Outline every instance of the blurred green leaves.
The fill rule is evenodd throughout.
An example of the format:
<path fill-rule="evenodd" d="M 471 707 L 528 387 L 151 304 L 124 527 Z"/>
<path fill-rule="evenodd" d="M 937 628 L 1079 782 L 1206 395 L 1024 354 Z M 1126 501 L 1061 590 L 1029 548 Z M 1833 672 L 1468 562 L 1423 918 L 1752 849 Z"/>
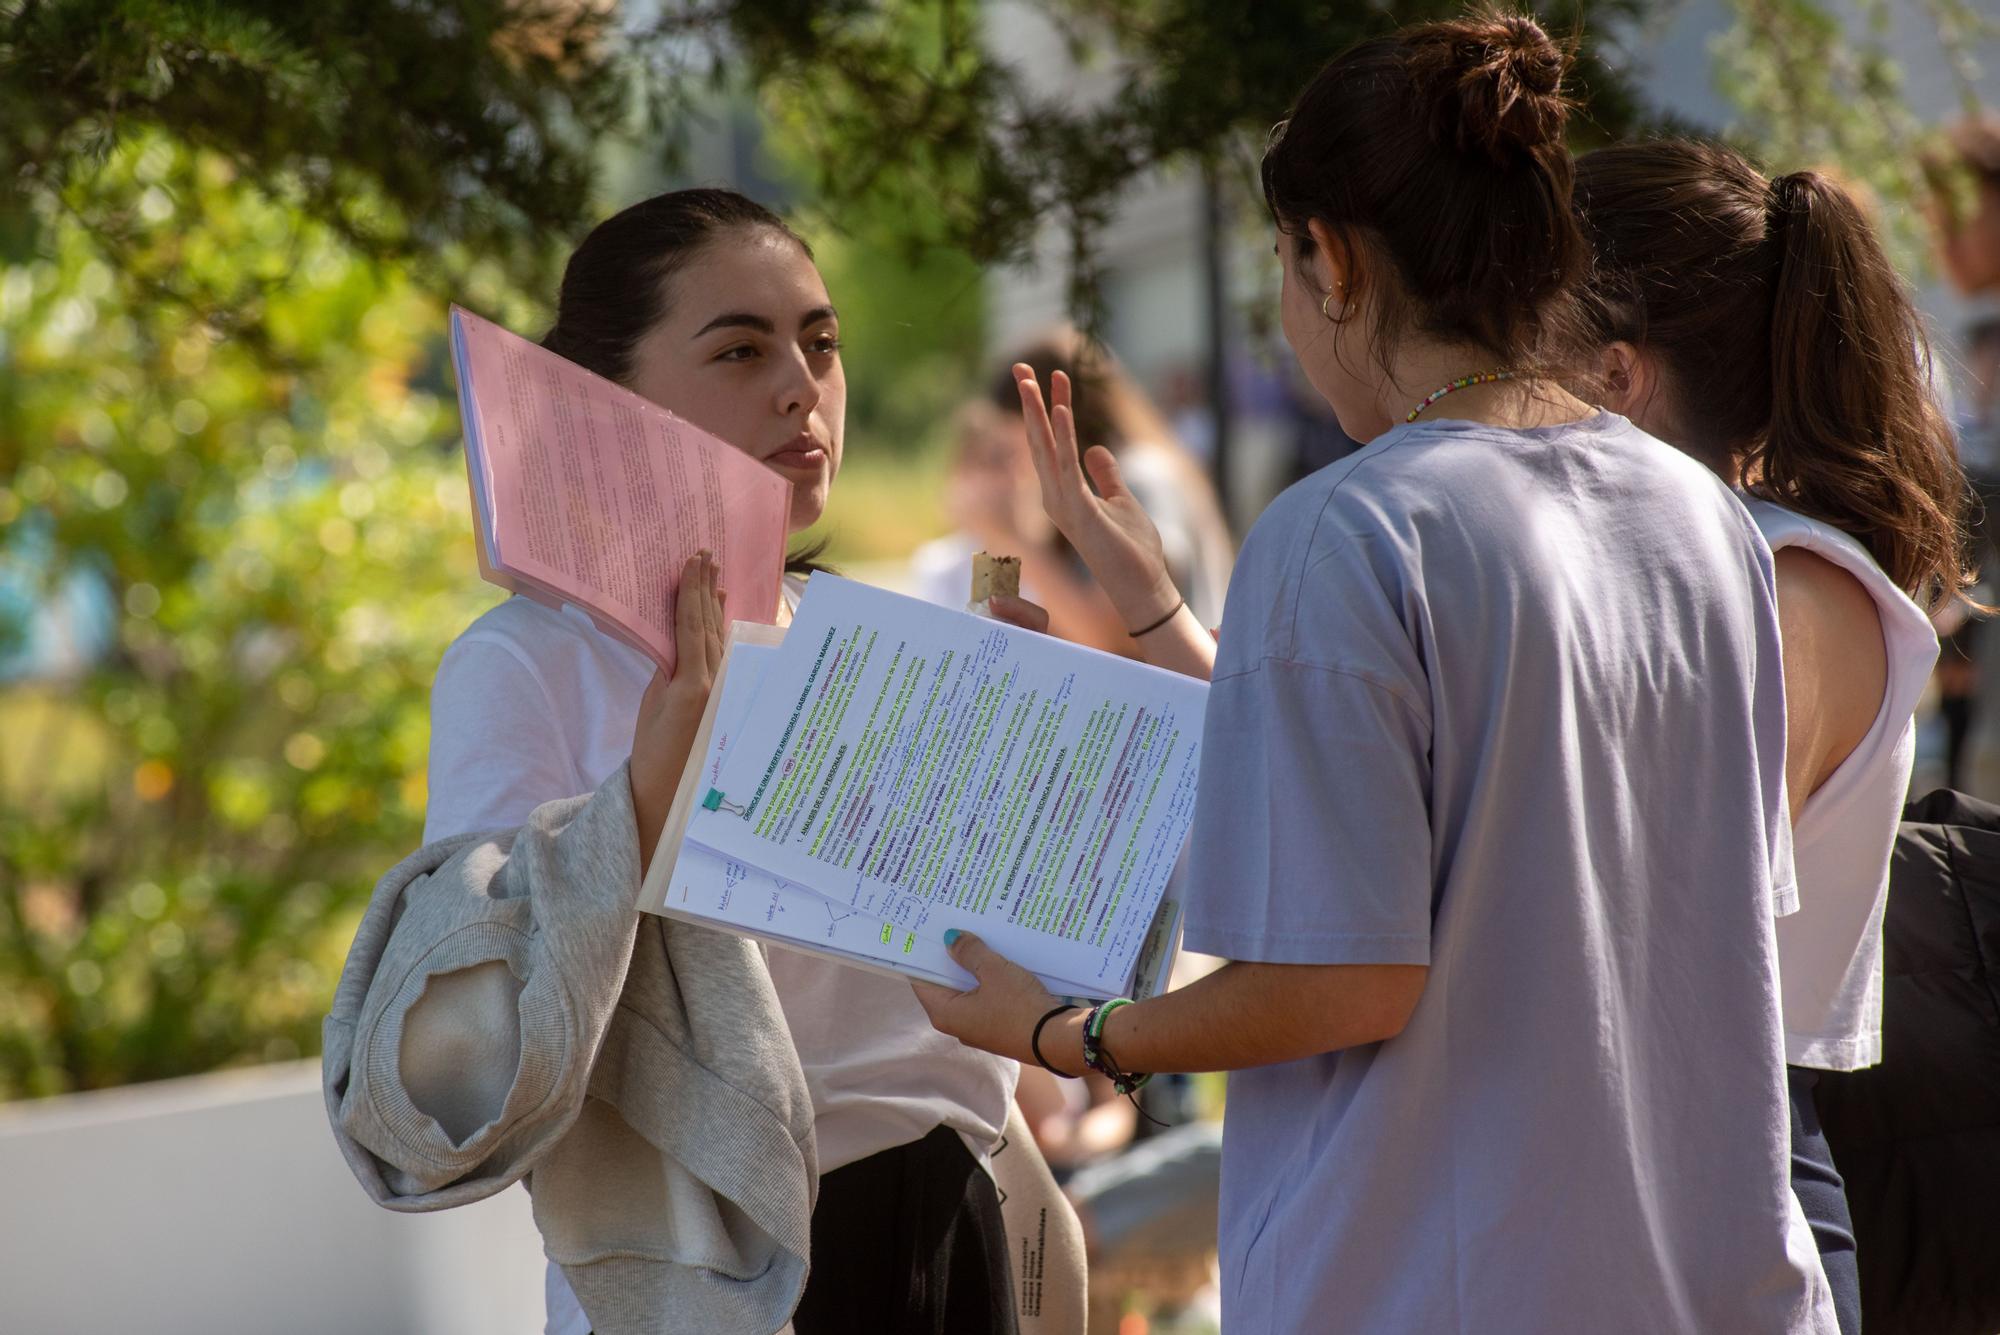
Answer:
<path fill-rule="evenodd" d="M 608 29 L 614 6 L 592 0 L 158 0 L 10 0 L 0 13 L 0 191 L 63 195 L 138 132 L 159 131 L 314 218 L 364 253 L 431 260 L 455 247 L 531 264 L 545 254 L 548 234 L 573 230 L 588 214 L 592 140 L 624 117 L 632 88 Z M 86 206 L 80 215 L 116 242 L 123 216 Z"/>
<path fill-rule="evenodd" d="M 0 1097 L 49 1093 L 311 1051 L 354 914 L 386 862 L 413 843 L 423 812 L 428 682 L 444 640 L 488 600 L 472 571 L 455 416 L 433 366 L 443 307 L 398 265 L 359 253 L 347 236 L 241 175 L 219 155 L 147 132 L 36 205 L 37 252 L 0 265 L 0 520 L 38 526 L 43 542 L 7 545 L 13 580 L 50 584 L 83 569 L 101 590 L 112 646 L 80 679 L 0 694 Z M 123 219 L 115 244 L 77 218 L 75 195 Z M 256 315 L 249 325 L 204 319 L 205 300 L 225 296 Z"/>
<path fill-rule="evenodd" d="M 1710 40 L 1721 84 L 1743 117 L 1736 134 L 1777 173 L 1803 169 L 1835 170 L 1850 183 L 1865 187 L 1879 226 L 1905 271 L 1921 266 L 1931 245 L 1923 206 L 1938 185 L 1932 128 L 1921 123 L 1904 98 L 1904 71 L 1888 51 L 1896 8 L 1891 0 L 1857 0 L 1853 7 L 1825 5 L 1818 0 L 1730 0 L 1731 27 Z M 1926 9 L 1963 113 L 1978 111 L 1972 52 L 1981 40 L 2000 33 L 2000 19 L 1965 0 L 1926 0 Z"/>

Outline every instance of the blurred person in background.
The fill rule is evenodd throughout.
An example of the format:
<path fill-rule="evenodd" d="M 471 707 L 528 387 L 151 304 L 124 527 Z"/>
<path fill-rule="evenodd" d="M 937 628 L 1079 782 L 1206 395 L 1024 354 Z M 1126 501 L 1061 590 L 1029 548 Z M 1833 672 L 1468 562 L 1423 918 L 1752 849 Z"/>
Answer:
<path fill-rule="evenodd" d="M 1215 407 L 1209 401 L 1202 378 L 1193 367 L 1183 365 L 1172 369 L 1165 378 L 1162 396 L 1165 410 L 1179 442 L 1204 469 L 1212 470 L 1215 466 L 1217 428 Z"/>
<path fill-rule="evenodd" d="M 1932 167 L 1938 188 L 1933 200 L 1932 217 L 1937 237 L 1939 259 L 1948 279 L 1961 295 L 1993 303 L 1986 313 L 2000 315 L 2000 117 L 1986 112 L 1961 123 L 1948 132 L 1949 153 Z"/>
<path fill-rule="evenodd" d="M 1132 643 L 1110 603 L 1045 512 L 1015 392 L 1012 415 L 982 397 L 963 404 L 955 415 L 953 454 L 945 485 L 944 507 L 955 531 L 921 546 L 910 558 L 911 593 L 934 604 L 956 608 L 967 604 L 971 557 L 980 550 L 1022 558 L 1022 596 L 1047 615 L 1032 621 L 1035 629 L 1110 652 L 1131 653 Z M 1102 1078 L 1061 1084 L 1044 1070 L 1024 1069 L 1016 1101 L 1059 1182 L 1079 1167 L 1117 1153 L 1152 1128 Z M 1171 1124 L 1184 1118 L 1185 1081 L 1173 1078 L 1148 1091 L 1148 1114 Z M 1119 372 L 1123 393 L 1140 394 Z"/>
<path fill-rule="evenodd" d="M 1172 576 L 1194 614 L 1205 626 L 1219 625 L 1234 558 L 1234 545 L 1213 485 L 1193 455 L 1182 445 L 1163 415 L 1108 349 L 1090 340 L 1073 327 L 1063 325 L 1034 340 L 1003 361 L 990 384 L 989 400 L 1014 425 L 1019 459 L 1029 459 L 1027 433 L 1013 366 L 1027 364 L 1043 384 L 1063 372 L 1072 387 L 1079 439 L 1108 447 L 1118 462 L 1122 479 L 1157 525 Z M 1087 570 L 1064 543 L 1074 568 L 1088 579 Z"/>
<path fill-rule="evenodd" d="M 1015 1098 L 1057 1182 L 1067 1182 L 1077 1169 L 1127 1148 L 1134 1140 L 1138 1119 L 1136 1104 L 1119 1097 L 1109 1081 L 1099 1077 L 1063 1082 L 1042 1069 L 1023 1066 Z"/>
<path fill-rule="evenodd" d="M 1996 495 L 2000 495 L 2000 478 L 1986 462 L 2000 456 L 2000 312 L 1977 320 L 1966 333 L 1961 375 L 1955 382 L 1953 425 L 1973 497 L 1969 515 L 1969 557 L 1981 566 L 1981 575 L 1991 585 L 1993 531 L 1987 518 Z M 1945 726 L 1944 785 L 1973 792 L 1968 757 L 1979 679 L 1977 647 L 1985 622 L 1962 603 L 1943 610 L 1935 620 L 1944 642 L 1935 675 L 1940 714 Z M 1993 597 L 1989 586 L 1984 598 Z"/>
<path fill-rule="evenodd" d="M 1960 445 L 1961 457 L 1991 457 L 2000 451 L 2000 310 L 1977 320 L 1966 332 L 1962 377 L 1954 410 L 1954 424 Z"/>
<path fill-rule="evenodd" d="M 1294 483 L 1362 448 L 1340 426 L 1337 416 L 1298 374 L 1293 374 L 1284 381 L 1292 419 L 1292 448 L 1290 473 L 1286 485 Z"/>
<path fill-rule="evenodd" d="M 1963 360 L 1950 378 L 1959 455 L 1977 499 L 1971 512 L 1972 552 L 1991 600 L 1997 535 L 1988 518 L 2000 496 L 2000 427 L 1995 421 L 1996 374 L 2000 374 L 2000 118 L 1988 113 L 1965 120 L 1947 133 L 1948 150 L 1928 164 L 1934 183 L 1930 212 L 1940 268 L 1956 294 L 1971 307 L 1971 317 L 1963 331 Z M 1984 621 L 1956 605 L 1940 616 L 1937 627 L 1944 638 L 1936 677 L 1946 734 L 1945 783 L 1983 798 L 2000 799 L 2000 712 L 1979 705 L 2000 697 L 2000 660 L 1983 644 Z"/>
<path fill-rule="evenodd" d="M 1011 420 L 983 398 L 963 403 L 954 418 L 953 453 L 945 484 L 944 509 L 955 531 L 919 547 L 910 560 L 911 593 L 940 606 L 963 608 L 969 600 L 971 557 L 981 551 L 1022 559 L 1022 595 L 1047 611 L 1049 633 L 1112 653 L 1130 654 L 1131 644 L 1107 598 L 1089 578 L 1042 509 L 1038 485 L 1017 416 Z"/>
<path fill-rule="evenodd" d="M 1214 486 L 1196 455 L 1111 350 L 1069 325 L 1061 325 L 1021 346 L 996 373 L 990 387 L 990 403 L 1010 424 L 1013 448 L 1008 456 L 1028 504 L 1041 511 L 1041 491 L 1032 463 L 1016 368 L 1025 364 L 1045 381 L 1060 371 L 1069 381 L 1080 440 L 1108 447 L 1118 463 L 1122 483 L 1155 521 L 1168 570 L 1190 609 L 1205 627 L 1219 626 L 1234 560 L 1234 543 Z M 1138 1118 L 1132 1110 L 1106 1106 L 1109 1083 L 1079 1082 L 1090 1094 L 1072 1089 L 1061 1111 L 1042 1125 L 1057 1129 L 1041 1144 L 1074 1166 L 1188 1118 L 1192 1086 L 1187 1076 L 1176 1072 L 1149 1086 L 1142 1101 L 1149 1120 Z M 1137 653 L 1125 627 L 1080 558 L 1042 514 L 1067 569 L 1088 582 L 1096 605 L 1102 605 L 1126 653 Z M 1185 415 L 1199 388 L 1185 372 L 1168 386 Z M 1061 635 L 1062 618 L 1050 607 L 1050 632 Z M 1177 873 L 1173 893 L 1185 894 L 1185 871 Z M 1201 975 L 1176 968 L 1177 985 Z M 1022 1106 L 1033 1125 L 1037 1108 L 1024 1099 Z M 1024 1069 L 1024 1078 L 1047 1077 Z"/>

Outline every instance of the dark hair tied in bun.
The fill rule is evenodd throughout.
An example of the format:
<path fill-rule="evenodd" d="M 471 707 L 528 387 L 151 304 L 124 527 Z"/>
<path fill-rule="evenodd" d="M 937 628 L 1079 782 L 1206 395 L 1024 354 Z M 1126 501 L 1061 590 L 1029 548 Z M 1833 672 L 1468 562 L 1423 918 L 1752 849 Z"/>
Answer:
<path fill-rule="evenodd" d="M 1310 223 L 1318 221 L 1356 253 L 1361 293 L 1372 303 L 1374 347 L 1385 364 L 1398 337 L 1408 329 L 1486 349 L 1501 366 L 1548 365 L 1553 356 L 1576 345 L 1586 246 L 1570 207 L 1574 165 L 1563 141 L 1569 104 L 1561 88 L 1569 55 L 1530 19 L 1482 11 L 1466 18 L 1418 25 L 1362 42 L 1327 64 L 1300 95 L 1289 120 L 1266 153 L 1262 171 L 1267 201 L 1280 227 L 1294 238 L 1294 264 L 1311 262 Z"/>
<path fill-rule="evenodd" d="M 1408 68 L 1418 97 L 1429 104 L 1429 123 L 1436 140 L 1463 153 L 1482 153 L 1503 167 L 1518 162 L 1521 155 L 1562 144 L 1570 102 L 1561 89 L 1569 57 L 1531 18 L 1495 15 L 1415 29 Z"/>

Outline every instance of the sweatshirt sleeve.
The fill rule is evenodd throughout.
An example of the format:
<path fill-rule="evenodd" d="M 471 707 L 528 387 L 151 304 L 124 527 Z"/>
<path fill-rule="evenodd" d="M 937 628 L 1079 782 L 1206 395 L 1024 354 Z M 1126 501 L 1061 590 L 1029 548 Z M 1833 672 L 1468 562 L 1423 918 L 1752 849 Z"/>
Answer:
<path fill-rule="evenodd" d="M 638 920 L 639 858 L 627 767 L 621 767 L 592 794 L 543 803 L 516 828 L 428 843 L 381 879 L 364 914 L 325 1024 L 324 1089 L 336 1136 L 352 1169 L 379 1204 L 409 1212 L 445 1208 L 490 1195 L 518 1180 L 557 1142 L 580 1114 L 593 1063 L 625 984 Z"/>

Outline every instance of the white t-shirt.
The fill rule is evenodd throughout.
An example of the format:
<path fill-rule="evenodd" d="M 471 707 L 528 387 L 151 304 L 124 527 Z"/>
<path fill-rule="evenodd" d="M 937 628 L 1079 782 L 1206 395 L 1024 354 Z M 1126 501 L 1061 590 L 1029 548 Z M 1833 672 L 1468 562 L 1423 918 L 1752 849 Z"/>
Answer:
<path fill-rule="evenodd" d="M 1793 830 L 1800 911 L 1779 921 L 1777 929 L 1787 1061 L 1791 1064 L 1829 1070 L 1856 1070 L 1881 1061 L 1882 927 L 1893 841 L 1908 794 L 1914 755 L 1914 711 L 1936 661 L 1939 643 L 1928 617 L 1894 584 L 1857 540 L 1828 525 L 1768 502 L 1749 500 L 1747 506 L 1773 551 L 1798 545 L 1854 575 L 1876 602 L 1887 658 L 1887 683 L 1878 715 L 1854 751 L 1803 804 Z"/>
<path fill-rule="evenodd" d="M 597 630 L 585 614 L 570 606 L 560 612 L 516 596 L 480 616 L 447 650 L 434 681 L 426 840 L 520 825 L 540 803 L 593 791 L 629 757 L 639 703 L 655 669 L 649 658 Z M 938 1125 L 952 1127 L 982 1161 L 1000 1137 L 1018 1076 L 1018 1064 L 965 1046 L 933 1029 L 906 983 L 776 948 L 769 955 L 770 972 L 801 1062 L 815 1110 L 815 1136 L 821 1173 L 921 1138 Z M 547 1284 L 550 1335 L 584 1335 L 590 1326 L 559 1269 L 551 1263 Z"/>

